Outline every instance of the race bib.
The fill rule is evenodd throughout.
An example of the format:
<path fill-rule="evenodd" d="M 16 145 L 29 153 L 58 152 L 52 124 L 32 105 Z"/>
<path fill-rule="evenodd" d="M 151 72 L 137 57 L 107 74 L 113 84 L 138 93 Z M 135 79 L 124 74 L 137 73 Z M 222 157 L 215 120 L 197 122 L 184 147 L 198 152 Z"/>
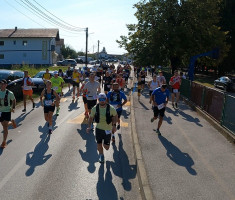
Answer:
<path fill-rule="evenodd" d="M 143 81 L 146 79 L 142 78 L 140 79 Z"/>
<path fill-rule="evenodd" d="M 112 134 L 111 133 L 111 131 L 109 130 L 105 130 L 106 135 Z"/>
<path fill-rule="evenodd" d="M 45 100 L 45 105 L 47 106 L 51 106 L 53 102 L 51 101 L 53 100 Z"/>
<path fill-rule="evenodd" d="M 158 105 L 158 110 L 160 110 L 164 108 L 165 106 L 163 102 L 162 104 Z"/>
<path fill-rule="evenodd" d="M 111 86 L 112 85 L 107 85 L 107 88 L 110 88 Z"/>
<path fill-rule="evenodd" d="M 57 91 L 59 89 L 57 88 L 59 87 L 55 86 L 54 85 L 53 90 Z"/>
<path fill-rule="evenodd" d="M 173 93 L 178 93 L 178 89 L 173 89 Z"/>
<path fill-rule="evenodd" d="M 78 79 L 76 78 L 73 79 L 76 83 Z"/>

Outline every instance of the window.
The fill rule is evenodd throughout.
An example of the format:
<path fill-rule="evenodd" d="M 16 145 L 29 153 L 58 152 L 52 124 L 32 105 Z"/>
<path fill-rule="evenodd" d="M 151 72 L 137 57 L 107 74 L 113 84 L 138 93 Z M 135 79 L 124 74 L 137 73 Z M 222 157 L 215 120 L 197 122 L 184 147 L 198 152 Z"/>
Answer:
<path fill-rule="evenodd" d="M 13 41 L 13 44 L 16 45 L 16 41 Z"/>
<path fill-rule="evenodd" d="M 23 41 L 22 45 L 25 46 L 27 46 L 27 41 Z"/>
<path fill-rule="evenodd" d="M 0 46 L 4 46 L 4 41 L 0 41 Z"/>
<path fill-rule="evenodd" d="M 0 54 L 0 59 L 4 59 L 4 54 Z"/>

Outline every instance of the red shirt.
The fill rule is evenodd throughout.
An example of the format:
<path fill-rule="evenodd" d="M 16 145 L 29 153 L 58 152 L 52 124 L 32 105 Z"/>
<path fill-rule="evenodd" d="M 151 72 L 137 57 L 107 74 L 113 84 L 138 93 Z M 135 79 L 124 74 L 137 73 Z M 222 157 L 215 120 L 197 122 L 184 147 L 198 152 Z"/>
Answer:
<path fill-rule="evenodd" d="M 181 80 L 180 76 L 175 77 L 177 76 L 173 76 L 172 78 L 171 76 L 170 82 L 174 83 L 173 84 L 172 86 L 171 84 L 172 88 L 177 89 L 181 88 L 180 87 L 180 84 Z"/>

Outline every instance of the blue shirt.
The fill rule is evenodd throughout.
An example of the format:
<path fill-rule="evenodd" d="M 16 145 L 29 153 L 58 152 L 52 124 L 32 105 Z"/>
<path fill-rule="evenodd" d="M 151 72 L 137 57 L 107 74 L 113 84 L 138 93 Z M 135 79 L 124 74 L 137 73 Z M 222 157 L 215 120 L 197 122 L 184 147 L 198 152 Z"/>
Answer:
<path fill-rule="evenodd" d="M 156 88 L 153 92 L 152 95 L 154 95 L 154 100 L 157 104 L 158 105 L 159 105 L 166 102 L 166 98 L 168 97 L 169 99 L 169 91 L 167 88 L 163 93 L 160 87 Z"/>
<path fill-rule="evenodd" d="M 118 108 L 115 107 L 118 105 L 121 105 L 122 104 L 122 100 L 125 100 L 123 101 L 127 100 L 127 98 L 125 94 L 121 91 L 120 92 L 120 98 L 119 100 L 121 101 L 118 101 L 118 93 L 114 92 L 115 91 L 110 91 L 107 95 L 108 100 L 109 98 L 109 103 L 116 108 L 117 111 L 123 110 L 122 109 L 122 107 Z M 111 96 L 113 97 L 111 100 Z"/>

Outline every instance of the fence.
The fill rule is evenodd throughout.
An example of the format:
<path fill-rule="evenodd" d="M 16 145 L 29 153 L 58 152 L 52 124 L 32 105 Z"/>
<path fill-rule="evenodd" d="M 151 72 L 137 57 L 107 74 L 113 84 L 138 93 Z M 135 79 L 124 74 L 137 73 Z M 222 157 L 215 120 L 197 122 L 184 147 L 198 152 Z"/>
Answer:
<path fill-rule="evenodd" d="M 182 82 L 180 89 L 181 95 L 182 95 L 199 107 L 203 110 L 223 126 L 228 129 L 235 135 L 235 97 L 231 96 L 226 93 L 207 87 L 195 82 L 192 82 L 186 79 L 183 79 Z M 164 73 L 167 83 L 169 83 L 170 78 L 172 75 L 168 73 Z"/>

